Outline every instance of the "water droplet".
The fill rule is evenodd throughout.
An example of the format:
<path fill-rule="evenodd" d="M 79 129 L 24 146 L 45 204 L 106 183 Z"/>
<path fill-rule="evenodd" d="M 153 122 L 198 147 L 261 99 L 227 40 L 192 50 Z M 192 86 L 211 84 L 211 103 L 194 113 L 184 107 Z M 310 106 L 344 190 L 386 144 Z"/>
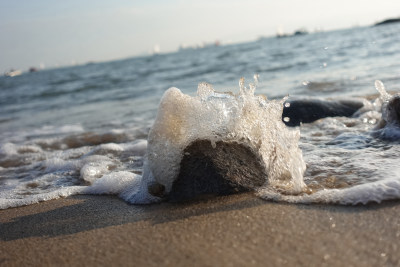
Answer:
<path fill-rule="evenodd" d="M 241 92 L 244 92 L 245 88 L 245 80 L 243 76 L 241 79 L 240 77 L 239 83 L 239 87 Z"/>
<path fill-rule="evenodd" d="M 391 95 L 387 93 L 387 92 L 384 85 L 380 80 L 376 80 L 375 82 L 375 86 L 376 90 L 380 93 L 380 98 L 381 96 L 382 101 L 386 101 L 390 99 Z"/>
<path fill-rule="evenodd" d="M 254 84 L 257 86 L 259 82 L 259 74 L 254 74 L 253 78 L 254 80 Z"/>

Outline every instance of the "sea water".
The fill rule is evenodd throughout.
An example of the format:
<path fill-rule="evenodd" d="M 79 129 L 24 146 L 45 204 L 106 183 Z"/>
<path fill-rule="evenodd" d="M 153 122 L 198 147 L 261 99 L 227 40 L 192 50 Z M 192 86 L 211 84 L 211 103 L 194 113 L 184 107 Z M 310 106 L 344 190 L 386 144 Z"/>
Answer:
<path fill-rule="evenodd" d="M 28 73 L 15 77 L 0 77 L 0 209 L 19 206 L 75 194 L 119 194 L 123 199 L 133 202 L 132 195 L 137 195 L 139 200 L 158 201 L 149 196 L 143 181 L 156 162 L 147 157 L 149 132 L 155 121 L 161 98 L 169 88 L 174 87 L 189 98 L 196 98 L 197 86 L 205 81 L 217 91 L 240 95 L 239 79 L 244 76 L 250 83 L 254 74 L 259 74 L 259 82 L 253 96 L 264 95 L 266 109 L 281 101 L 286 97 L 316 97 L 324 99 L 353 98 L 365 99 L 371 105 L 358 116 L 351 118 L 327 118 L 289 130 L 296 132 L 291 139 L 300 150 L 305 166 L 301 179 L 305 186 L 302 192 L 286 191 L 267 184 L 255 193 L 263 199 L 304 203 L 330 203 L 353 204 L 400 198 L 400 170 L 397 163 L 400 150 L 399 141 L 376 138 L 371 134 L 381 115 L 374 82 L 380 79 L 389 91 L 400 92 L 400 68 L 400 25 L 393 24 L 379 27 L 364 27 L 283 38 L 262 38 L 253 42 L 192 50 L 100 63 Z M 209 114 L 210 121 L 202 121 L 204 128 L 216 123 Z M 273 124 L 269 116 L 264 121 Z M 291 135 L 282 131 L 283 138 Z M 269 114 L 279 111 L 277 106 Z M 273 122 L 278 125 L 282 122 L 277 119 Z M 270 126 L 275 130 L 282 126 Z M 263 119 L 259 115 L 255 121 Z"/>

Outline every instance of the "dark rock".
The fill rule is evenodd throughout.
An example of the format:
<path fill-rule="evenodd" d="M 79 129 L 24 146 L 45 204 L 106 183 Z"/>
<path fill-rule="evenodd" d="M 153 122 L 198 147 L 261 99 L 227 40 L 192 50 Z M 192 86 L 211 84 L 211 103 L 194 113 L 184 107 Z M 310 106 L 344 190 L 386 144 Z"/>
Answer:
<path fill-rule="evenodd" d="M 384 128 L 385 127 L 389 124 L 390 125 L 395 125 L 400 126 L 400 95 L 396 95 L 391 98 L 388 102 L 388 103 L 383 105 L 382 108 L 382 114 L 384 114 L 381 119 L 377 124 L 375 128 L 375 130 Z"/>
<path fill-rule="evenodd" d="M 289 100 L 284 103 L 284 107 L 282 115 L 282 119 L 284 123 L 288 126 L 298 126 L 302 123 L 310 123 L 322 118 L 342 116 L 349 117 L 355 114 L 363 105 L 363 101 L 349 100 L 341 100 L 333 101 L 314 99 L 299 99 L 297 100 Z M 285 107 L 288 102 L 289 106 Z M 288 120 L 284 118 L 290 118 Z"/>
<path fill-rule="evenodd" d="M 388 117 L 387 119 L 389 123 L 400 125 L 400 95 L 396 95 L 390 99 L 387 105 L 387 109 Z"/>
<path fill-rule="evenodd" d="M 165 186 L 156 182 L 153 182 L 148 185 L 148 191 L 151 195 L 162 198 L 163 197 L 165 196 Z"/>
<path fill-rule="evenodd" d="M 196 140 L 184 149 L 184 156 L 180 164 L 180 172 L 173 184 L 168 197 L 170 201 L 181 201 L 191 199 L 203 195 L 223 195 L 252 190 L 263 185 L 266 181 L 267 174 L 264 164 L 259 155 L 246 145 L 235 142 L 228 142 L 218 141 L 214 149 L 209 140 Z"/>

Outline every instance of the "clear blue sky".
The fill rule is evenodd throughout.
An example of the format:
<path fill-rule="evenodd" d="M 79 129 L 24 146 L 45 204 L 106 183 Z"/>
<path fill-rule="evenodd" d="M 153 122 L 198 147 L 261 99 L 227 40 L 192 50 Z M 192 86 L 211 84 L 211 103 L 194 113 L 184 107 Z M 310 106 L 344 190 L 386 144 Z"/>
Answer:
<path fill-rule="evenodd" d="M 34 0 L 0 0 L 0 72 L 13 68 L 24 69 L 42 64 L 48 67 L 93 61 L 102 61 L 129 57 L 148 53 L 155 45 L 159 45 L 162 52 L 174 51 L 183 43 L 191 45 L 219 40 L 223 43 L 249 41 L 254 40 L 260 36 L 275 35 L 279 26 L 289 33 L 303 26 L 311 31 L 317 28 L 327 30 L 350 27 L 358 25 L 369 25 L 386 18 L 400 16 L 400 0 L 394 0 L 271 0 L 204 0 L 196 1 L 174 0 L 169 1 L 153 0 L 144 1 L 110 0 L 70 0 L 66 1 Z"/>

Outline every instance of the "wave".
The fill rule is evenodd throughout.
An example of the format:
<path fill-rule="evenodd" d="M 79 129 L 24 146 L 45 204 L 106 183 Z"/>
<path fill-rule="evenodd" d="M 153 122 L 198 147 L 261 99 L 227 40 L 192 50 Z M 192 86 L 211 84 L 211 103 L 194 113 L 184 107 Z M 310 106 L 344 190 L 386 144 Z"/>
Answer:
<path fill-rule="evenodd" d="M 76 194 L 109 194 L 118 195 L 127 202 L 135 204 L 151 203 L 165 200 L 179 201 L 205 194 L 225 194 L 252 190 L 262 199 L 295 203 L 311 203 L 362 204 L 400 198 L 400 169 L 396 166 L 400 149 L 399 143 L 376 139 L 371 133 L 381 115 L 377 110 L 387 107 L 392 97 L 379 85 L 382 100 L 370 102 L 365 100 L 362 114 L 355 117 L 326 118 L 295 128 L 289 128 L 281 121 L 286 99 L 269 101 L 265 96 L 254 94 L 256 82 L 246 87 L 241 79 L 239 94 L 217 92 L 208 83 L 201 83 L 195 96 L 184 95 L 177 87 L 167 90 L 160 103 L 157 117 L 148 135 L 148 141 L 137 138 L 134 128 L 115 129 L 106 133 L 86 131 L 80 124 L 61 127 L 48 127 L 7 137 L 0 147 L 0 186 L 0 208 L 16 207 Z M 384 118 L 391 117 L 385 113 Z"/>

